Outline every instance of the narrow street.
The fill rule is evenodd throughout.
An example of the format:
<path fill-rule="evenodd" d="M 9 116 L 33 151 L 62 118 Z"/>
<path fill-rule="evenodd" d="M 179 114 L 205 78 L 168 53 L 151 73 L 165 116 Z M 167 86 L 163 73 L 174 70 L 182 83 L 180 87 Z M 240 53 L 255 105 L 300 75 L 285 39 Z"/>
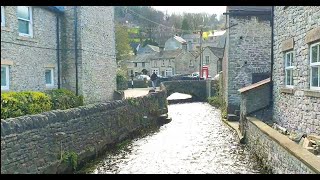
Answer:
<path fill-rule="evenodd" d="M 220 118 L 220 111 L 205 103 L 188 103 L 184 104 L 179 104 L 169 105 L 169 116 L 173 119 L 169 124 L 164 125 L 157 131 L 152 133 L 145 137 L 136 139 L 131 142 L 115 154 L 108 154 L 94 169 L 92 173 L 104 174 L 107 173 L 140 173 L 144 174 L 155 173 L 159 174 L 170 173 L 186 173 L 190 174 L 197 173 L 207 173 L 211 174 L 222 173 L 234 174 L 241 173 L 262 173 L 259 165 L 254 158 L 250 156 L 245 146 L 238 144 L 237 135 L 222 122 Z"/>

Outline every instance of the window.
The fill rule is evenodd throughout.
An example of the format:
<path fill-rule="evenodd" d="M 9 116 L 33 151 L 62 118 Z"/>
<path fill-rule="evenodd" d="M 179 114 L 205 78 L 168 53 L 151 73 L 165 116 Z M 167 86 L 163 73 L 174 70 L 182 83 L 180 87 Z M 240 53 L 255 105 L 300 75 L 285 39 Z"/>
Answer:
<path fill-rule="evenodd" d="M 137 67 L 137 63 L 134 63 L 134 67 Z"/>
<path fill-rule="evenodd" d="M 166 69 L 165 72 L 165 76 L 168 77 L 172 76 L 172 69 Z"/>
<path fill-rule="evenodd" d="M 32 8 L 27 6 L 18 6 L 17 10 L 18 12 L 18 27 L 19 35 L 24 36 L 32 36 Z"/>
<path fill-rule="evenodd" d="M 162 60 L 162 67 L 166 66 L 165 65 L 165 60 Z"/>
<path fill-rule="evenodd" d="M 193 42 L 196 43 L 197 41 L 197 39 L 193 39 Z"/>
<path fill-rule="evenodd" d="M 142 67 L 145 67 L 145 62 L 142 62 Z"/>
<path fill-rule="evenodd" d="M 191 60 L 190 59 L 189 66 L 193 66 L 193 61 Z"/>
<path fill-rule="evenodd" d="M 54 86 L 54 80 L 53 76 L 54 78 L 53 73 L 53 68 L 49 68 L 51 69 L 46 69 L 45 72 L 45 79 L 46 85 L 47 87 L 51 87 Z"/>
<path fill-rule="evenodd" d="M 320 90 L 320 42 L 319 42 L 310 46 L 310 67 L 311 73 L 310 84 L 310 89 L 316 90 Z"/>
<path fill-rule="evenodd" d="M 5 65 L 1 65 L 1 90 L 9 90 L 9 66 Z"/>
<path fill-rule="evenodd" d="M 5 17 L 4 6 L 1 6 L 1 26 L 5 26 Z"/>
<path fill-rule="evenodd" d="M 294 70 L 293 61 L 293 51 L 292 51 L 285 53 L 285 85 L 288 87 L 292 87 L 293 85 L 293 68 Z"/>
<path fill-rule="evenodd" d="M 152 69 L 152 73 L 155 72 L 155 74 L 159 75 L 159 69 Z"/>
<path fill-rule="evenodd" d="M 209 56 L 205 56 L 205 65 L 208 65 L 209 63 Z"/>
<path fill-rule="evenodd" d="M 168 66 L 171 67 L 171 59 L 169 59 L 168 62 Z"/>

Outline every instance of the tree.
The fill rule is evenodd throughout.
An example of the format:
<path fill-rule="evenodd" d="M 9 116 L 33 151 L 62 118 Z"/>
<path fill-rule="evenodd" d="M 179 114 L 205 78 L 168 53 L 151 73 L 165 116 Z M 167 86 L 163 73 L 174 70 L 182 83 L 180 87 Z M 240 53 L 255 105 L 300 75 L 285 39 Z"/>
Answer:
<path fill-rule="evenodd" d="M 190 26 L 187 19 L 185 17 L 182 22 L 182 26 L 181 29 L 184 30 L 190 30 Z"/>
<path fill-rule="evenodd" d="M 116 43 L 116 58 L 117 62 L 121 60 L 126 59 L 130 57 L 132 53 L 132 50 L 130 45 L 128 32 L 126 27 L 122 26 L 123 25 L 116 24 L 115 27 L 115 33 L 116 39 L 115 37 Z"/>

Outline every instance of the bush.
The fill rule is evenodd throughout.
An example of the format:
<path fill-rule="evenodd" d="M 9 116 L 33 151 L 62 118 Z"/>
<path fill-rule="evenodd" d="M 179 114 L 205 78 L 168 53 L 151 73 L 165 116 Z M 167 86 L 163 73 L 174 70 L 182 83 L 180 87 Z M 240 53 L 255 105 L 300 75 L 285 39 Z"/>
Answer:
<path fill-rule="evenodd" d="M 221 97 L 217 96 L 212 96 L 214 97 L 209 97 L 208 99 L 208 103 L 213 106 L 218 108 L 221 107 L 222 103 L 222 101 Z"/>
<path fill-rule="evenodd" d="M 1 94 L 1 119 L 11 118 L 30 114 L 36 114 L 51 110 L 52 106 L 51 102 L 50 97 L 45 94 L 40 92 L 35 92 L 28 91 L 24 92 L 5 92 Z"/>
<path fill-rule="evenodd" d="M 117 83 L 117 90 L 123 90 L 128 89 L 127 81 L 128 81 L 126 76 L 124 72 L 122 71 L 117 71 L 116 81 Z"/>
<path fill-rule="evenodd" d="M 83 104 L 83 97 L 81 96 L 76 96 L 72 91 L 65 89 L 52 89 L 54 90 L 49 90 L 45 92 L 50 98 L 53 106 L 52 107 L 53 110 L 60 109 L 62 110 L 76 107 L 84 105 Z"/>

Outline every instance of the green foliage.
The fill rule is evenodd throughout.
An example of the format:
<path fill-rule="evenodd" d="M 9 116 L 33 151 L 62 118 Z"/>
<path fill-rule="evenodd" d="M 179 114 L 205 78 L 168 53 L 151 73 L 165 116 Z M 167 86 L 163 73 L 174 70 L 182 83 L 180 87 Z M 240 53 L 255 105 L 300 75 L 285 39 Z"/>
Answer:
<path fill-rule="evenodd" d="M 143 43 L 143 47 L 146 47 L 144 46 L 149 45 L 158 46 L 158 44 L 155 40 L 151 39 L 146 39 Z"/>
<path fill-rule="evenodd" d="M 66 163 L 72 166 L 73 169 L 76 170 L 78 163 L 78 154 L 76 152 L 72 151 L 71 152 L 67 152 L 63 153 L 62 158 L 62 162 Z"/>
<path fill-rule="evenodd" d="M 62 110 L 76 107 L 84 105 L 83 104 L 83 96 L 76 96 L 72 91 L 65 89 L 52 89 L 54 90 L 49 90 L 45 92 L 50 98 L 53 105 L 52 109 L 60 109 Z"/>
<path fill-rule="evenodd" d="M 117 71 L 116 78 L 117 86 L 117 90 L 124 90 L 128 88 L 127 85 L 128 79 L 125 72 L 122 70 L 118 69 Z"/>
<path fill-rule="evenodd" d="M 221 107 L 222 103 L 222 101 L 221 97 L 217 96 L 212 96 L 214 97 L 209 97 L 208 99 L 208 103 L 213 106 L 218 108 Z"/>
<path fill-rule="evenodd" d="M 185 17 L 182 22 L 182 26 L 181 29 L 186 30 L 191 30 L 190 26 L 187 19 Z"/>
<path fill-rule="evenodd" d="M 117 62 L 124 59 L 128 59 L 131 55 L 132 51 L 130 44 L 129 35 L 126 27 L 119 24 L 116 24 L 115 28 L 116 52 L 116 58 Z"/>
<path fill-rule="evenodd" d="M 135 106 L 139 106 L 139 104 L 140 104 L 138 100 L 134 98 L 128 98 L 127 101 L 128 99 L 129 104 Z"/>
<path fill-rule="evenodd" d="M 36 114 L 48 111 L 50 111 L 52 107 L 52 104 L 50 100 L 50 97 L 45 94 L 40 92 L 35 92 L 27 91 L 25 92 L 5 92 L 1 94 L 1 119 L 3 119 L 21 116 L 29 114 Z"/>

